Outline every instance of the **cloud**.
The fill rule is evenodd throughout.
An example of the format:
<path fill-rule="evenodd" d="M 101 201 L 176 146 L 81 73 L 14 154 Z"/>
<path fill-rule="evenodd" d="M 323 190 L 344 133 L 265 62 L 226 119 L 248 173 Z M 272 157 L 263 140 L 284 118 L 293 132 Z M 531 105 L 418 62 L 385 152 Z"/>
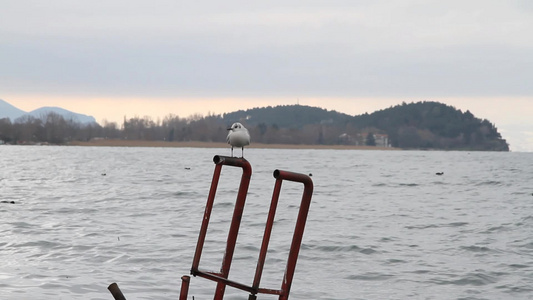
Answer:
<path fill-rule="evenodd" d="M 54 0 L 44 4 L 39 1 L 8 2 L 0 13 L 0 42 L 2 46 L 0 78 L 0 89 L 12 93 L 19 91 L 69 94 L 137 96 L 226 96 L 392 97 L 449 96 L 525 96 L 533 94 L 533 87 L 527 80 L 533 77 L 531 53 L 533 41 L 530 34 L 533 24 L 531 5 L 522 1 L 400 1 L 270 1 L 266 3 L 201 1 L 187 2 L 165 1 L 103 1 L 77 2 Z"/>

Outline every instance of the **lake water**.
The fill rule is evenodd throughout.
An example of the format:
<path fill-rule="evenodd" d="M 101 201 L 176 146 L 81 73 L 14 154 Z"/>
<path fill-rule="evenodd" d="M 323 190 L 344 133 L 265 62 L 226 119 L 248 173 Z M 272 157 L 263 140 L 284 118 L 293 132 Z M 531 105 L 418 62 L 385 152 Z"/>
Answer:
<path fill-rule="evenodd" d="M 291 299 L 533 299 L 533 153 L 313 150 L 246 149 L 245 156 L 253 167 L 253 173 L 230 278 L 251 285 L 275 179 L 271 174 L 276 169 L 313 174 L 314 193 L 291 293 Z M 116 281 L 128 299 L 178 299 L 181 276 L 189 273 L 214 168 L 213 155 L 229 155 L 229 149 L 0 146 L 0 200 L 16 203 L 0 203 L 0 299 L 113 299 L 106 286 Z M 295 218 L 303 189 L 301 184 L 286 182 L 283 186 L 262 285 L 269 288 L 280 288 Z M 241 173 L 240 169 L 224 166 L 200 268 L 215 271 L 219 269 L 232 210 Z M 214 284 L 202 278 L 192 277 L 189 299 L 212 299 Z M 225 299 L 247 299 L 247 293 L 228 287 Z M 277 299 L 272 296 L 259 295 L 258 299 Z"/>

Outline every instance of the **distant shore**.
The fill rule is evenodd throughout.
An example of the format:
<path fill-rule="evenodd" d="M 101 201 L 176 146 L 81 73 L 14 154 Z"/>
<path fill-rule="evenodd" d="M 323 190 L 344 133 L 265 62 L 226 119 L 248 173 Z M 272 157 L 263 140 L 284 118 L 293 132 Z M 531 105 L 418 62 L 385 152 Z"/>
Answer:
<path fill-rule="evenodd" d="M 230 146 L 225 143 L 189 141 L 190 142 L 175 142 L 155 141 L 133 140 L 109 139 L 100 139 L 86 142 L 76 141 L 70 142 L 69 145 L 74 146 L 87 146 L 110 147 L 177 147 L 200 148 L 227 148 Z M 325 149 L 348 150 L 399 150 L 398 148 L 365 146 L 345 145 L 325 145 L 283 144 L 272 144 L 252 143 L 248 148 L 282 149 Z"/>

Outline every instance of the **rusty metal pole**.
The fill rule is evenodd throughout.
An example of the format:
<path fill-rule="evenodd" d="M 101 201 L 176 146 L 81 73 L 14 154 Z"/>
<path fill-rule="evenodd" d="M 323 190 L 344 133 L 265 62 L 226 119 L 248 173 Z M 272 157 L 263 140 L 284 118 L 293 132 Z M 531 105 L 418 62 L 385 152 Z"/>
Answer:
<path fill-rule="evenodd" d="M 193 261 L 191 272 L 198 269 L 203 248 L 208 227 L 211 213 L 218 184 L 222 166 L 222 164 L 216 164 L 210 189 L 205 209 L 201 227 L 199 235 L 196 249 Z"/>
<path fill-rule="evenodd" d="M 190 276 L 186 276 L 186 275 L 181 277 L 182 281 L 179 300 L 187 300 L 188 293 L 190 281 Z"/>
<path fill-rule="evenodd" d="M 110 291 L 115 300 L 126 300 L 126 298 L 125 297 L 116 283 L 113 283 L 108 286 L 108 290 Z"/>
<path fill-rule="evenodd" d="M 252 287 L 257 289 L 259 288 L 265 261 L 268 249 L 268 246 L 270 239 L 275 217 L 276 210 L 279 198 L 281 188 L 282 184 L 282 179 L 276 179 L 275 185 L 266 225 L 262 243 L 261 247 L 255 275 Z"/>
<path fill-rule="evenodd" d="M 251 165 L 243 158 L 238 159 L 225 157 L 218 157 L 219 163 L 240 167 L 244 170 L 243 171 L 235 205 L 232 219 L 228 235 L 225 253 L 222 263 L 221 270 L 221 277 L 228 278 L 234 251 L 244 207 L 252 172 Z M 226 284 L 221 282 L 217 284 L 214 300 L 222 300 L 224 295 Z"/>
<path fill-rule="evenodd" d="M 310 205 L 313 191 L 313 182 L 309 176 L 302 174 L 278 170 L 274 170 L 274 177 L 277 179 L 286 180 L 304 183 L 304 190 L 294 232 L 284 277 L 282 283 L 281 289 L 282 293 L 279 298 L 279 300 L 287 300 L 289 296 L 300 248 Z"/>

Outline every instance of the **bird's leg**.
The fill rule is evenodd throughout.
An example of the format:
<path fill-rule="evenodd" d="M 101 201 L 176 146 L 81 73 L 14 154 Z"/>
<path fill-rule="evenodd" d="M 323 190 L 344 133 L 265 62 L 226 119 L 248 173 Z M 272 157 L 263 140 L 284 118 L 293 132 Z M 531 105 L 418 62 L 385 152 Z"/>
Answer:
<path fill-rule="evenodd" d="M 242 149 L 242 159 L 244 156 L 243 151 L 244 153 L 244 147 L 240 148 Z"/>
<path fill-rule="evenodd" d="M 233 157 L 233 145 L 231 148 L 231 157 Z"/>

